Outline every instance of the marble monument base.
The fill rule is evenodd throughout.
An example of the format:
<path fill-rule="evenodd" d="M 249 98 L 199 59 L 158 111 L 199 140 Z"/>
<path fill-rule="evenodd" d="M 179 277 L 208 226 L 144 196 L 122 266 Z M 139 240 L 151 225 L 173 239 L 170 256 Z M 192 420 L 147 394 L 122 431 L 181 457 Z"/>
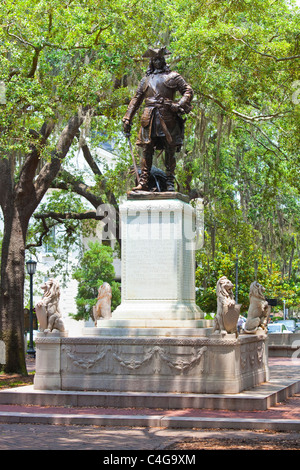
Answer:
<path fill-rule="evenodd" d="M 122 245 L 122 303 L 112 314 L 111 319 L 99 320 L 97 327 L 83 328 L 83 336 L 74 338 L 39 335 L 36 339 L 36 373 L 33 387 L 38 390 L 101 391 L 113 392 L 222 393 L 238 393 L 268 380 L 266 336 L 252 335 L 212 335 L 212 322 L 204 319 L 204 314 L 195 302 L 195 266 L 196 210 L 178 193 L 158 194 L 133 194 L 120 206 Z"/>
<path fill-rule="evenodd" d="M 207 336 L 187 337 L 116 336 L 112 337 L 90 336 L 73 338 L 44 336 L 36 337 L 36 374 L 34 378 L 34 388 L 38 390 L 100 391 L 117 392 L 150 392 L 222 394 L 234 394 L 251 388 L 268 380 L 266 336 L 248 335 L 241 335 L 237 338 L 231 334 L 221 336 L 212 334 Z"/>
<path fill-rule="evenodd" d="M 195 248 L 197 232 L 196 227 L 196 211 L 186 200 L 185 196 L 175 192 L 167 193 L 138 193 L 129 195 L 127 200 L 120 205 L 122 249 L 122 302 L 112 314 L 112 320 L 137 320 L 150 319 L 154 322 L 178 320 L 195 320 L 204 318 L 204 314 L 195 302 Z"/>

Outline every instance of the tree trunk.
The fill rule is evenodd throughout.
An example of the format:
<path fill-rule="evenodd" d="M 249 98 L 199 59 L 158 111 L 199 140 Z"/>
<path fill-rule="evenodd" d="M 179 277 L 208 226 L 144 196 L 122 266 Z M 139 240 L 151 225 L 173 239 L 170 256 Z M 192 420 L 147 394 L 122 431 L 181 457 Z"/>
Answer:
<path fill-rule="evenodd" d="M 63 160 L 67 154 L 72 143 L 90 108 L 86 107 L 72 117 L 62 131 L 55 149 L 52 154 L 50 161 L 47 161 L 36 177 L 36 172 L 39 161 L 39 150 L 32 145 L 32 151 L 26 156 L 16 183 L 13 173 L 13 158 L 0 157 L 0 203 L 4 217 L 4 233 L 2 247 L 0 293 L 0 338 L 5 344 L 6 358 L 5 371 L 27 375 L 24 342 L 24 305 L 25 251 L 26 236 L 29 220 L 59 171 Z M 45 143 L 54 126 L 44 125 L 41 132 L 41 146 Z"/>
<path fill-rule="evenodd" d="M 28 221 L 22 220 L 21 215 L 15 205 L 15 201 L 11 201 L 4 214 L 4 233 L 2 245 L 1 279 L 0 288 L 0 335 L 5 344 L 6 358 L 6 363 L 3 369 L 8 373 L 19 373 L 25 375 L 27 374 L 24 350 L 24 309 L 23 296 L 25 269 L 25 240 Z"/>

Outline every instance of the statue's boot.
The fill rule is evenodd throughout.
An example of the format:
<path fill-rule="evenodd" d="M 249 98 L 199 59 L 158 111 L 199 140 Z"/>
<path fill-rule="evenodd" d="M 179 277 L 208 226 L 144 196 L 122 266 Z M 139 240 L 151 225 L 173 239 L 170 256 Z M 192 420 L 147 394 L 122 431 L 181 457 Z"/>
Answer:
<path fill-rule="evenodd" d="M 149 189 L 148 185 L 150 176 L 150 173 L 152 165 L 153 153 L 153 149 L 151 148 L 144 147 L 143 152 L 143 154 L 140 162 L 141 168 L 141 173 L 139 181 L 137 186 L 132 189 L 135 190 L 139 190 L 148 191 Z"/>
<path fill-rule="evenodd" d="M 175 174 L 176 162 L 175 154 L 175 150 L 171 150 L 167 151 L 166 150 L 165 157 L 166 174 L 167 182 L 166 180 L 167 191 L 174 191 Z"/>

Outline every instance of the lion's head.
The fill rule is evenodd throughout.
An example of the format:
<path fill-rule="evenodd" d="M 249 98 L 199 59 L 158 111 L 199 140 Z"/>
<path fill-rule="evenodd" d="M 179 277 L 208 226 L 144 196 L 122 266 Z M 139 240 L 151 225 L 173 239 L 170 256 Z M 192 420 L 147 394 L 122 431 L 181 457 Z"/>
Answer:
<path fill-rule="evenodd" d="M 59 282 L 56 280 L 52 278 L 49 278 L 41 287 L 41 288 L 44 292 L 44 297 L 54 297 L 58 299 L 59 299 L 60 295 L 60 291 Z"/>
<path fill-rule="evenodd" d="M 217 293 L 217 297 L 221 296 L 224 297 L 228 297 L 233 298 L 233 294 L 232 290 L 234 286 L 233 285 L 229 279 L 225 276 L 223 276 L 218 280 L 217 284 L 216 293 Z"/>
<path fill-rule="evenodd" d="M 260 284 L 256 281 L 254 281 L 250 286 L 249 296 L 250 300 L 252 296 L 253 297 L 261 299 L 265 299 L 264 292 L 265 292 L 265 288 Z"/>
<path fill-rule="evenodd" d="M 105 282 L 99 287 L 98 292 L 98 300 L 99 300 L 105 297 L 110 298 L 111 298 L 112 294 L 112 290 L 110 284 L 106 282 Z"/>

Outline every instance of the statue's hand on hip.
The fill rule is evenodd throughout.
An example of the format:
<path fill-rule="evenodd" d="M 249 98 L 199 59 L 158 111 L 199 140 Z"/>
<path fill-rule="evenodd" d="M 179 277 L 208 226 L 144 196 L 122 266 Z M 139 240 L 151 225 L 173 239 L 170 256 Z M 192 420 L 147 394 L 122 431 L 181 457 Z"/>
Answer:
<path fill-rule="evenodd" d="M 171 105 L 171 108 L 172 112 L 176 113 L 177 114 L 184 114 L 185 112 L 185 110 L 177 103 L 173 102 Z"/>

